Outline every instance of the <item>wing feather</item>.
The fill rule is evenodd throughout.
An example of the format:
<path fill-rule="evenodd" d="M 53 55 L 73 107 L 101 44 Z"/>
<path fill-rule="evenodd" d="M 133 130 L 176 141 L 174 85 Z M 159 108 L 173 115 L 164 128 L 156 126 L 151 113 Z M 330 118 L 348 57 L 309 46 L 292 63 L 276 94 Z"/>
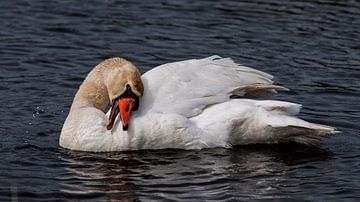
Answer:
<path fill-rule="evenodd" d="M 202 59 L 194 59 L 165 64 L 157 67 L 145 73 L 142 77 L 143 82 L 145 86 L 145 92 L 143 100 L 144 104 L 143 111 L 152 110 L 165 113 L 176 113 L 188 117 L 196 116 L 206 107 L 217 103 L 221 103 L 230 100 L 230 96 L 238 89 L 252 89 L 248 86 L 257 86 L 261 85 L 271 86 L 273 76 L 261 71 L 235 63 L 231 58 L 222 58 L 216 55 Z M 268 91 L 270 88 L 263 88 Z"/>

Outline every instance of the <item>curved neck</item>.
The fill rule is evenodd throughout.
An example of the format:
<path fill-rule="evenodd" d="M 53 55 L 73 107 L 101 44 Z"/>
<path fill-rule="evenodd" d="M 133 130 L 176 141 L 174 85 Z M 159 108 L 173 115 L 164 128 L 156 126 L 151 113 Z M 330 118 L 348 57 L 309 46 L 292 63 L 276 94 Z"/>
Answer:
<path fill-rule="evenodd" d="M 85 107 L 94 107 L 104 112 L 105 109 L 109 102 L 109 100 L 107 88 L 105 84 L 104 83 L 103 75 L 101 71 L 99 71 L 99 68 L 96 68 L 90 72 L 84 81 L 81 85 L 75 96 L 71 109 L 72 110 L 76 108 Z"/>

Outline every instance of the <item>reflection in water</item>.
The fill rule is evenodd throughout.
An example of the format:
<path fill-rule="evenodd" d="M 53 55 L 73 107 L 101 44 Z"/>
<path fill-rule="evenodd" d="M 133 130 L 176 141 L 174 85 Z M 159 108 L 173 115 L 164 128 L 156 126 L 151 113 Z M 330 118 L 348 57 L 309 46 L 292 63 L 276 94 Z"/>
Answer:
<path fill-rule="evenodd" d="M 172 150 L 125 152 L 121 153 L 98 153 L 74 152 L 63 149 L 59 157 L 66 171 L 57 179 L 61 182 L 62 192 L 79 198 L 98 197 L 109 200 L 136 201 L 140 199 L 158 199 L 181 200 L 197 197 L 219 200 L 229 198 L 273 198 L 272 195 L 282 189 L 285 183 L 293 184 L 294 178 L 291 174 L 291 169 L 306 166 L 313 162 L 325 161 L 331 156 L 330 152 L 317 148 L 294 145 L 281 145 L 277 147 L 265 145 L 257 145 L 229 149 L 210 149 L 198 151 Z M 197 180 L 192 180 L 195 175 Z M 279 183 L 284 184 L 279 187 Z"/>
<path fill-rule="evenodd" d="M 104 197 L 109 200 L 122 201 L 137 201 L 137 197 L 135 195 L 133 185 L 125 180 L 125 176 L 127 172 L 126 168 L 131 164 L 131 161 L 122 160 L 123 155 L 119 154 L 113 156 L 109 153 L 96 154 L 92 153 L 80 153 L 63 150 L 59 157 L 63 164 L 65 172 L 59 179 L 61 183 L 61 192 L 67 193 L 73 197 L 86 198 Z"/>
<path fill-rule="evenodd" d="M 360 48 L 359 44 L 360 6 L 359 1 L 297 1 L 263 0 L 241 1 L 231 0 L 221 1 L 173 1 L 155 0 L 109 1 L 18 0 L 1 2 L 0 11 L 0 91 L 1 95 L 0 122 L 0 157 L 0 201 L 9 201 L 14 194 L 22 201 L 85 199 L 162 201 L 166 199 L 194 201 L 213 200 L 242 200 L 266 198 L 279 198 L 318 201 L 338 201 L 342 199 L 354 200 L 360 194 L 360 138 L 359 134 L 360 110 Z M 257 146 L 240 147 L 229 150 L 223 149 L 213 149 L 198 151 L 170 150 L 96 154 L 65 151 L 58 148 L 58 138 L 75 93 L 88 71 L 102 60 L 114 56 L 122 56 L 133 61 L 143 73 L 160 64 L 192 58 L 203 58 L 214 54 L 230 58 L 244 65 L 254 67 L 274 75 L 275 82 L 292 90 L 277 95 L 272 99 L 299 102 L 305 106 L 300 116 L 306 120 L 337 127 L 343 134 L 332 137 L 321 146 L 334 153 L 325 150 L 291 145 Z"/>
<path fill-rule="evenodd" d="M 243 197 L 258 198 L 266 198 L 270 199 L 279 198 L 284 198 L 288 192 L 296 192 L 301 191 L 301 187 L 297 186 L 301 183 L 301 174 L 296 173 L 294 176 L 293 170 L 297 168 L 309 166 L 309 164 L 328 160 L 331 155 L 328 151 L 313 147 L 309 147 L 292 144 L 283 144 L 275 147 L 270 145 L 258 145 L 243 147 L 239 147 L 231 152 L 230 159 L 232 165 L 230 169 L 229 168 L 231 179 L 236 179 L 236 183 L 233 183 L 232 187 L 236 192 L 241 193 Z M 305 175 L 302 177 L 306 178 L 309 177 Z"/>

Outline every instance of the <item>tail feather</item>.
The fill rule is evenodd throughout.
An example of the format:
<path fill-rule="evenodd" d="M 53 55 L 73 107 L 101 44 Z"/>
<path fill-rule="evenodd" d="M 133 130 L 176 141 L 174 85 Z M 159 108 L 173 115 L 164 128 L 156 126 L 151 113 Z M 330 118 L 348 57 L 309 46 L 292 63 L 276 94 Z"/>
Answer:
<path fill-rule="evenodd" d="M 309 145 L 317 145 L 326 137 L 339 132 L 333 127 L 308 122 L 294 116 L 301 110 L 301 105 L 294 103 L 270 100 L 259 101 L 248 99 L 234 99 L 228 102 L 211 106 L 206 109 L 203 113 L 191 119 L 198 127 L 204 131 L 204 142 L 208 142 L 215 141 L 220 142 L 226 139 L 227 144 L 234 145 L 263 144 L 271 144 L 293 142 Z"/>
<path fill-rule="evenodd" d="M 281 142 L 295 142 L 307 145 L 318 145 L 324 139 L 328 137 L 333 134 L 335 134 L 339 132 L 334 128 L 327 126 L 323 126 L 319 127 L 319 125 L 310 123 L 308 127 L 293 125 L 284 126 L 280 127 L 272 127 L 272 131 L 274 135 L 279 135 L 284 136 L 278 141 Z"/>
<path fill-rule="evenodd" d="M 287 102 L 275 101 L 258 101 L 258 105 L 259 105 L 264 109 L 259 117 L 267 126 L 269 134 L 269 140 L 272 141 L 272 140 L 279 143 L 286 142 L 295 142 L 307 145 L 317 145 L 324 139 L 331 135 L 339 132 L 336 128 L 324 125 L 312 123 L 308 122 L 294 116 L 300 111 L 301 105 L 296 104 Z"/>

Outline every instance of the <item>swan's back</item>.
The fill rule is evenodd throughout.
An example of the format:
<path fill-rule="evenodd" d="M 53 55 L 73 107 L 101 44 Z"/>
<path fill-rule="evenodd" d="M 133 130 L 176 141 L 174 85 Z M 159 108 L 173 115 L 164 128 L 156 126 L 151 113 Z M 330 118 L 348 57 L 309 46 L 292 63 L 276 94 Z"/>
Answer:
<path fill-rule="evenodd" d="M 229 58 L 222 58 L 218 56 L 213 56 L 202 59 L 195 59 L 165 64 L 157 67 L 145 73 L 142 77 L 145 87 L 144 102 L 148 105 L 141 110 L 153 110 L 159 112 L 175 113 L 183 115 L 187 117 L 192 117 L 201 113 L 204 108 L 211 105 L 228 101 L 231 96 L 238 97 L 254 97 L 254 95 L 262 96 L 263 95 L 267 96 L 277 92 L 275 90 L 286 90 L 282 87 L 273 85 L 272 76 L 266 73 L 247 67 L 237 64 Z"/>
<path fill-rule="evenodd" d="M 229 58 L 222 58 L 218 56 L 214 56 L 197 60 L 195 59 L 161 65 L 149 71 L 142 76 L 145 87 L 144 101 L 145 105 L 141 110 L 145 113 L 175 114 L 189 119 L 197 130 L 188 130 L 197 132 L 191 136 L 199 136 L 199 145 L 206 145 L 206 147 L 227 147 L 242 144 L 296 142 L 311 145 L 318 144 L 321 139 L 337 132 L 334 128 L 326 126 L 310 123 L 295 117 L 299 113 L 301 106 L 293 103 L 269 100 L 265 101 L 259 101 L 245 98 L 263 98 L 274 94 L 279 90 L 289 90 L 281 86 L 273 85 L 272 75 L 247 67 L 237 64 Z M 189 128 L 189 123 L 187 125 L 178 128 Z"/>

